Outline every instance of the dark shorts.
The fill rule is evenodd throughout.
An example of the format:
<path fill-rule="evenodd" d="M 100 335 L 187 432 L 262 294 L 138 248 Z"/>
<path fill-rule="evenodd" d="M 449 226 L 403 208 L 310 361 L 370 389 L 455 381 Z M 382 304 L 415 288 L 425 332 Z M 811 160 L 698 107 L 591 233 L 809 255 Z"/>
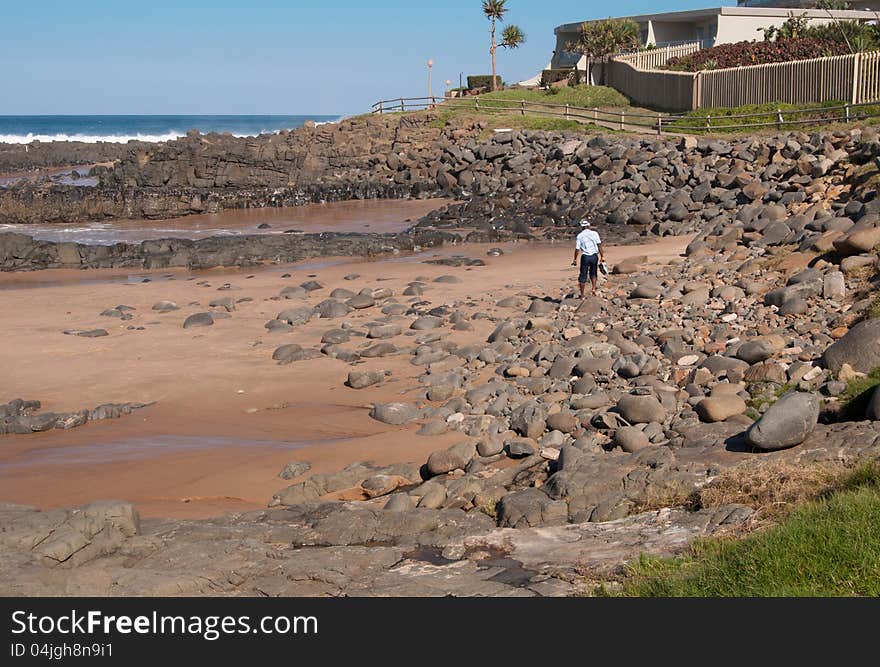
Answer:
<path fill-rule="evenodd" d="M 584 284 L 588 282 L 588 279 L 596 279 L 598 275 L 599 258 L 598 254 L 590 255 L 586 255 L 582 254 L 580 265 L 579 283 Z"/>

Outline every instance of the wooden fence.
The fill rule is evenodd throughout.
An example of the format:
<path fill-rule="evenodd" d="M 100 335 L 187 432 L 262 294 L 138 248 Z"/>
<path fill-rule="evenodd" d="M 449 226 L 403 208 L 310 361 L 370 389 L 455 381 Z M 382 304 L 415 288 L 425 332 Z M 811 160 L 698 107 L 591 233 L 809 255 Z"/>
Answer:
<path fill-rule="evenodd" d="M 780 102 L 799 104 L 832 100 L 847 100 L 851 102 L 868 101 L 858 99 L 859 55 L 845 55 L 840 56 L 718 70 L 700 71 L 695 78 L 695 98 L 700 108 L 733 107 Z"/>
<path fill-rule="evenodd" d="M 440 103 L 440 98 L 398 98 L 375 103 L 372 108 L 373 114 L 394 113 L 402 110 L 421 110 L 433 108 L 490 113 L 545 116 L 601 126 L 613 130 L 660 134 L 711 133 L 721 131 L 768 129 L 784 130 L 807 126 L 817 126 L 835 123 L 845 123 L 872 118 L 880 118 L 880 111 L 877 104 L 866 103 L 787 110 L 774 110 L 766 112 L 721 116 L 692 117 L 679 113 L 646 113 L 642 111 L 606 110 L 545 102 L 532 102 L 523 100 L 487 99 L 479 96 L 460 98 L 450 98 Z"/>
<path fill-rule="evenodd" d="M 880 51 L 798 61 L 694 72 L 678 72 L 640 67 L 639 54 L 617 57 L 608 66 L 608 84 L 625 94 L 638 104 L 660 109 L 679 110 L 770 104 L 776 102 L 796 104 L 841 100 L 856 104 L 880 100 Z"/>
<path fill-rule="evenodd" d="M 607 64 L 607 84 L 625 95 L 638 105 L 661 109 L 677 111 L 694 109 L 697 103 L 695 96 L 695 74 L 686 72 L 677 72 L 662 70 L 649 70 L 639 69 L 624 59 L 616 59 Z"/>
<path fill-rule="evenodd" d="M 619 61 L 627 62 L 636 69 L 647 70 L 657 69 L 667 64 L 670 59 L 687 55 L 697 52 L 702 48 L 700 41 L 694 41 L 672 46 L 635 52 L 619 56 L 615 59 Z"/>

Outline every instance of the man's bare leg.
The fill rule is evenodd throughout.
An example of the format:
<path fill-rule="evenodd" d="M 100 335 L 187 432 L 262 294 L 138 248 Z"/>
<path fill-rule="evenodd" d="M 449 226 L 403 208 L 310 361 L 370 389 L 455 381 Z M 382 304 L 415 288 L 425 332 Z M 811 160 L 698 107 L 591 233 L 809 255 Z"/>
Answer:
<path fill-rule="evenodd" d="M 579 281 L 579 287 L 580 297 L 581 299 L 585 298 L 585 290 L 586 284 L 584 283 L 580 283 Z"/>
<path fill-rule="evenodd" d="M 597 278 L 591 278 L 592 290 L 592 294 L 596 296 L 597 290 Z"/>

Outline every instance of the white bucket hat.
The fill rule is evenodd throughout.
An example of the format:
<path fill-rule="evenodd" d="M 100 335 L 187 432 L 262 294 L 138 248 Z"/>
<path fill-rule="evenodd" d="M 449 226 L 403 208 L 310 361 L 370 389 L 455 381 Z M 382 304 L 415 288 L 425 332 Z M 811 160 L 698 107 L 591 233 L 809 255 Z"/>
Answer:
<path fill-rule="evenodd" d="M 591 222 L 588 220 L 583 220 L 580 222 L 580 226 L 585 228 L 591 226 Z"/>

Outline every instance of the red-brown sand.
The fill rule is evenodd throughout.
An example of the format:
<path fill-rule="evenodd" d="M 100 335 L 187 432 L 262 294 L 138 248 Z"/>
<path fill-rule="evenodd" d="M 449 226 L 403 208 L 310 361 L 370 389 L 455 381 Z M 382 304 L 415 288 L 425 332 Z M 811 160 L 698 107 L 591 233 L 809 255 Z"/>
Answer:
<path fill-rule="evenodd" d="M 523 242 L 503 245 L 503 257 L 485 257 L 486 245 L 447 247 L 430 255 L 460 254 L 486 259 L 486 267 L 456 268 L 424 264 L 425 256 L 369 261 L 339 258 L 254 270 L 214 270 L 194 275 L 179 271 L 142 272 L 154 278 L 150 283 L 124 282 L 125 271 L 54 271 L 0 275 L 2 326 L 0 403 L 17 397 L 42 400 L 44 410 L 73 411 L 109 402 L 157 402 L 153 406 L 117 420 L 95 422 L 76 429 L 19 436 L 0 436 L 0 501 L 31 504 L 44 508 L 75 505 L 106 497 L 130 500 L 147 516 L 203 517 L 265 507 L 273 493 L 290 483 L 276 476 L 289 460 L 310 461 L 315 472 L 335 471 L 356 460 L 421 463 L 431 451 L 455 443 L 462 434 L 427 437 L 415 435 L 416 427 L 388 427 L 368 417 L 370 403 L 418 399 L 420 386 L 415 380 L 422 369 L 409 363 L 410 354 L 369 360 L 358 368 L 392 370 L 392 379 L 381 387 L 358 391 L 343 386 L 351 365 L 324 357 L 279 367 L 270 357 L 276 347 L 289 342 L 319 349 L 322 332 L 340 325 L 341 320 L 316 319 L 290 333 L 268 333 L 263 325 L 281 310 L 301 304 L 296 300 L 276 300 L 281 288 L 315 278 L 327 287 L 311 294 L 306 302 L 315 306 L 335 288 L 389 287 L 404 304 L 411 299 L 399 296 L 409 281 L 452 273 L 463 280 L 457 284 L 431 283 L 423 298 L 435 305 L 472 302 L 470 309 L 496 313 L 495 301 L 515 293 L 558 296 L 575 288 L 570 244 L 531 244 Z M 608 263 L 645 253 L 657 264 L 679 258 L 690 238 L 668 238 L 642 246 L 607 248 Z M 225 296 L 253 298 L 210 328 L 182 329 L 186 316 L 208 309 L 208 301 Z M 474 331 L 445 333 L 458 343 L 483 341 L 494 326 L 489 320 L 477 320 Z M 99 312 L 120 304 L 136 307 L 132 321 L 100 317 Z M 109 337 L 85 338 L 61 334 L 64 329 L 107 328 Z M 352 312 L 346 319 L 359 325 L 381 316 L 378 308 Z M 157 300 L 174 300 L 182 309 L 161 315 L 150 309 Z M 414 347 L 414 337 L 403 335 L 392 340 L 401 347 Z M 350 273 L 362 274 L 356 281 L 342 279 Z M 366 341 L 355 339 L 347 347 L 354 349 Z M 217 291 L 228 282 L 234 290 Z"/>

